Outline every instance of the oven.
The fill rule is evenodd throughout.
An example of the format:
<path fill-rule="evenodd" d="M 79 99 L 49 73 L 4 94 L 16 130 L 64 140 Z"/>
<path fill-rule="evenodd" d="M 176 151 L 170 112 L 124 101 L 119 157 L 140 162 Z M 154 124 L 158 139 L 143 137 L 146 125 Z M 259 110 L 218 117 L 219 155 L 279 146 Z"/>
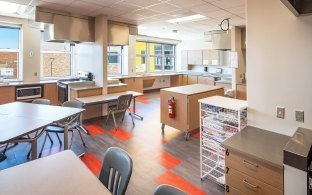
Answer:
<path fill-rule="evenodd" d="M 64 84 L 64 83 L 58 81 L 57 83 L 58 97 L 58 103 L 61 104 L 66 101 L 68 101 L 68 84 Z"/>

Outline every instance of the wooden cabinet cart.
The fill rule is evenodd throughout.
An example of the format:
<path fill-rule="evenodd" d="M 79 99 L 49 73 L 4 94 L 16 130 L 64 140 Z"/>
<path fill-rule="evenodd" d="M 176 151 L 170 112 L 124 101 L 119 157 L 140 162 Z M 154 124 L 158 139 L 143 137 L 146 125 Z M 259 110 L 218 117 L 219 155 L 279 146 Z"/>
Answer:
<path fill-rule="evenodd" d="M 162 133 L 164 133 L 165 124 L 182 131 L 185 133 L 185 139 L 188 140 L 190 133 L 188 133 L 192 130 L 199 128 L 199 107 L 198 100 L 204 98 L 211 96 L 219 95 L 223 95 L 224 91 L 223 87 L 205 85 L 203 84 L 195 84 L 189 85 L 184 86 L 161 89 L 160 94 L 161 103 L 160 104 L 160 108 L 161 110 L 160 115 L 162 126 Z M 170 118 L 168 111 L 168 100 L 174 96 L 175 104 L 175 118 Z"/>

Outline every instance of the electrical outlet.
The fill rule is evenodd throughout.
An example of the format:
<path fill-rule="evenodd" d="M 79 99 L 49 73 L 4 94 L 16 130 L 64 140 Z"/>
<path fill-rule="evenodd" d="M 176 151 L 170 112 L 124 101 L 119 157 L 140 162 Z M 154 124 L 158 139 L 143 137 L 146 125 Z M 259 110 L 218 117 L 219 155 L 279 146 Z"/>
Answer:
<path fill-rule="evenodd" d="M 285 117 L 285 108 L 283 107 L 277 106 L 276 109 L 276 113 L 277 111 L 276 117 L 279 118 L 284 119 Z"/>
<path fill-rule="evenodd" d="M 304 111 L 302 110 L 296 110 L 295 113 L 295 118 L 297 122 L 304 122 Z"/>

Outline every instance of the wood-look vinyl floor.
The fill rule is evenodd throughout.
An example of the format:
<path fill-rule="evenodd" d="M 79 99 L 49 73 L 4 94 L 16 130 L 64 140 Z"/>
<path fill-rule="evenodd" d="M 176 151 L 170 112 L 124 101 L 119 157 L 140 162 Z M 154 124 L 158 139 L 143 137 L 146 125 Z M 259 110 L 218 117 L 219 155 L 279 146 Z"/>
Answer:
<path fill-rule="evenodd" d="M 135 127 L 133 127 L 130 116 L 126 115 L 123 123 L 119 123 L 119 127 L 117 131 L 114 128 L 112 117 L 106 126 L 105 119 L 101 120 L 95 120 L 85 126 L 90 129 L 91 136 L 82 133 L 87 145 L 86 149 L 82 145 L 80 139 L 77 133 L 75 134 L 72 149 L 77 154 L 86 151 L 86 155 L 82 159 L 94 174 L 98 175 L 101 167 L 104 154 L 107 148 L 113 146 L 117 146 L 127 151 L 133 159 L 133 171 L 126 194 L 130 195 L 153 194 L 155 188 L 160 184 L 165 183 L 177 186 L 190 194 L 200 194 L 219 195 L 224 194 L 224 188 L 213 182 L 208 180 L 201 181 L 200 176 L 200 159 L 199 140 L 195 133 L 188 142 L 184 140 L 183 133 L 173 128 L 166 126 L 165 131 L 165 136 L 161 134 L 159 95 L 159 91 L 146 93 L 142 98 L 137 99 L 137 113 L 145 117 L 143 121 L 135 119 Z M 4 161 L 0 163 L 0 170 L 27 162 L 26 155 L 30 146 L 28 143 L 23 143 L 7 151 L 8 158 Z M 55 142 L 52 147 L 48 139 L 43 154 L 45 156 L 61 151 L 63 147 L 60 147 L 55 135 L 51 135 Z M 120 122 L 122 115 L 117 115 L 117 121 Z M 40 138 L 38 146 L 39 150 L 42 142 L 42 138 Z"/>

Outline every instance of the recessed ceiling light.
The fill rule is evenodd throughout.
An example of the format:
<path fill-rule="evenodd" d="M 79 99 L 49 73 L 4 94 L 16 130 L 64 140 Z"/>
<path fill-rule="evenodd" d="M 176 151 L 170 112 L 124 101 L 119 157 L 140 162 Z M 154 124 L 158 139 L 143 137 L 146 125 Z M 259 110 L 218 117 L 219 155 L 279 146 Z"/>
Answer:
<path fill-rule="evenodd" d="M 0 12 L 9 13 L 14 14 L 12 13 L 17 13 L 17 12 L 20 8 L 20 7 L 24 5 L 15 4 L 17 3 L 12 3 L 8 2 L 0 1 Z"/>
<path fill-rule="evenodd" d="M 170 23 L 173 23 L 182 22 L 194 20 L 199 19 L 201 19 L 207 17 L 199 14 L 195 14 L 197 15 L 192 15 L 184 17 L 172 19 L 167 21 Z"/>

